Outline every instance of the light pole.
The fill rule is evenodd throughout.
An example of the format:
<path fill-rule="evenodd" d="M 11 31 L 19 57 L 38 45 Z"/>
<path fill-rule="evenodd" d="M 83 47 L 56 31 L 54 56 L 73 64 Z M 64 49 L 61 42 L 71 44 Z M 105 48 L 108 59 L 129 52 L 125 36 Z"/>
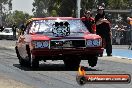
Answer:
<path fill-rule="evenodd" d="M 2 4 L 0 2 L 0 24 L 2 27 Z"/>
<path fill-rule="evenodd" d="M 76 17 L 79 18 L 80 18 L 80 14 L 81 6 L 81 0 L 77 0 L 77 4 Z"/>

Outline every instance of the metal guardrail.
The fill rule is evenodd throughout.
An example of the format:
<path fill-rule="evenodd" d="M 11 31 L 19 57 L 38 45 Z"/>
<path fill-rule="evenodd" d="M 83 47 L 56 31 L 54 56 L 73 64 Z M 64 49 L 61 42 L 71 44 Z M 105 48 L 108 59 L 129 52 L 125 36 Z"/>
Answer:
<path fill-rule="evenodd" d="M 118 10 L 114 9 L 116 10 L 112 9 L 114 10 L 105 10 L 105 12 L 116 13 L 132 13 L 132 9 L 122 10 Z M 98 10 L 96 9 L 92 9 L 93 12 L 96 12 Z"/>

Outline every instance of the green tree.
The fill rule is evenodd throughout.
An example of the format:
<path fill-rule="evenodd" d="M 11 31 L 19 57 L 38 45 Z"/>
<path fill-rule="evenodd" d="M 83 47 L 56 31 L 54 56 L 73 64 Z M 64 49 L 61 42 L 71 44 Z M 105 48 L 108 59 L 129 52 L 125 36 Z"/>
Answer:
<path fill-rule="evenodd" d="M 56 10 L 52 10 L 50 14 L 50 15 L 54 17 L 58 16 L 57 13 L 57 11 Z"/>
<path fill-rule="evenodd" d="M 81 0 L 81 11 L 80 15 L 83 16 L 84 15 L 84 11 L 87 10 L 91 10 L 96 8 L 99 2 L 97 1 L 99 0 Z"/>
<path fill-rule="evenodd" d="M 12 10 L 12 0 L 0 0 L 0 26 L 1 24 L 4 25 L 6 23 L 5 20 L 7 13 L 11 12 L 9 11 Z M 8 9 L 7 7 L 8 5 Z M 5 8 L 5 6 L 6 6 L 6 7 Z"/>
<path fill-rule="evenodd" d="M 73 14 L 77 13 L 76 12 L 76 0 L 62 0 L 62 2 L 60 3 L 62 3 L 60 7 L 58 12 L 59 16 L 75 16 Z"/>
<path fill-rule="evenodd" d="M 77 0 L 34 0 L 33 6 L 34 6 L 33 10 L 34 14 L 34 16 L 38 17 L 53 16 L 75 16 L 76 12 L 76 4 Z M 98 5 L 102 5 L 103 2 L 104 4 L 106 9 L 125 9 L 130 8 L 130 10 L 132 6 L 132 2 L 129 2 L 132 0 L 81 0 L 81 14 L 83 14 L 83 11 L 87 9 L 90 9 L 97 8 Z"/>
<path fill-rule="evenodd" d="M 95 1 L 93 0 L 81 0 L 81 6 L 83 10 L 87 9 L 91 9 L 97 6 L 95 6 Z"/>
<path fill-rule="evenodd" d="M 13 13 L 9 12 L 11 13 L 7 14 L 6 18 L 6 22 L 7 26 L 10 26 L 14 23 L 16 23 L 17 27 L 18 26 L 23 23 L 28 19 L 34 16 L 29 15 L 28 13 L 26 13 L 22 12 L 24 11 L 19 11 L 15 10 Z"/>
<path fill-rule="evenodd" d="M 129 0 L 108 0 L 108 5 L 109 9 L 125 9 L 129 6 L 128 1 Z"/>
<path fill-rule="evenodd" d="M 34 0 L 33 5 L 33 9 L 32 10 L 34 14 L 35 17 L 43 17 L 48 16 L 50 12 L 49 11 L 49 7 L 50 7 L 54 4 L 54 0 Z"/>
<path fill-rule="evenodd" d="M 11 0 L 0 0 L 0 3 L 5 4 L 6 4 L 10 1 L 13 1 Z"/>
<path fill-rule="evenodd" d="M 12 10 L 12 0 L 0 0 L 0 12 L 2 12 L 2 15 L 6 9 L 7 12 L 8 11 Z M 4 6 L 7 6 L 8 4 L 8 8 Z"/>
<path fill-rule="evenodd" d="M 55 15 L 58 16 L 59 15 L 59 11 L 61 7 L 62 3 L 62 0 L 54 0 L 53 2 L 49 2 L 52 4 L 49 5 L 49 9 L 48 10 L 50 14 L 49 15 L 49 16 L 53 16 L 53 13 L 52 15 L 53 11 L 57 14 Z"/>
<path fill-rule="evenodd" d="M 34 7 L 32 11 L 33 11 L 35 16 L 38 17 L 52 16 L 53 15 L 52 12 L 55 11 L 56 11 L 58 17 L 59 16 L 72 16 L 73 12 L 75 15 L 76 1 L 77 0 L 34 0 L 33 4 L 33 8 Z"/>

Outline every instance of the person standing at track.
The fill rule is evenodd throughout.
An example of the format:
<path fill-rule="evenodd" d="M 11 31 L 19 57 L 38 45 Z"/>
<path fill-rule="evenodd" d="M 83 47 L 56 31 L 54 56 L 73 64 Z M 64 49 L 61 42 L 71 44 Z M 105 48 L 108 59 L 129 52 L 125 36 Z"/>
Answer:
<path fill-rule="evenodd" d="M 91 34 L 92 33 L 96 33 L 96 27 L 94 18 L 93 18 L 90 10 L 86 10 L 84 13 L 84 17 L 81 18 L 82 21 L 85 25 Z"/>
<path fill-rule="evenodd" d="M 16 40 L 16 36 L 17 26 L 16 27 L 15 22 L 12 26 L 13 36 L 13 40 Z"/>
<path fill-rule="evenodd" d="M 107 56 L 112 56 L 112 48 L 111 35 L 112 37 L 111 32 L 110 23 L 106 18 L 104 10 L 104 7 L 100 6 L 99 6 L 97 10 L 97 15 L 95 16 L 96 30 L 96 34 L 100 35 L 102 38 L 104 44 L 102 45 L 105 45 Z"/>
<path fill-rule="evenodd" d="M 4 29 L 4 27 L 2 26 L 0 26 L 0 31 L 1 33 Z"/>
<path fill-rule="evenodd" d="M 24 35 L 25 28 L 24 23 L 20 25 L 20 35 Z"/>

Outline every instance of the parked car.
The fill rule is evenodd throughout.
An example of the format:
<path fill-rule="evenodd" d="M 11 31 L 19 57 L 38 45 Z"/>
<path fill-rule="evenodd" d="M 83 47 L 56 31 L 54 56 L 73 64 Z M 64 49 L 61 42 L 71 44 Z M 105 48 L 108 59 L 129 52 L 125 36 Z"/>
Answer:
<path fill-rule="evenodd" d="M 91 34 L 79 18 L 65 17 L 47 17 L 45 18 L 35 18 L 29 19 L 27 23 L 25 28 L 24 35 L 20 35 L 17 42 L 16 43 L 16 53 L 19 60 L 20 65 L 23 66 L 30 67 L 30 66 L 34 68 L 39 67 L 39 61 L 42 60 L 46 61 L 47 60 L 63 60 L 66 67 L 74 68 L 78 67 L 82 59 L 83 60 L 88 60 L 89 65 L 92 67 L 96 66 L 98 58 L 98 56 L 103 54 L 104 47 L 103 49 L 102 44 L 102 40 L 100 36 L 95 34 Z"/>
<path fill-rule="evenodd" d="M 13 39 L 13 33 L 12 28 L 4 28 L 4 30 L 0 32 L 0 39 Z"/>

